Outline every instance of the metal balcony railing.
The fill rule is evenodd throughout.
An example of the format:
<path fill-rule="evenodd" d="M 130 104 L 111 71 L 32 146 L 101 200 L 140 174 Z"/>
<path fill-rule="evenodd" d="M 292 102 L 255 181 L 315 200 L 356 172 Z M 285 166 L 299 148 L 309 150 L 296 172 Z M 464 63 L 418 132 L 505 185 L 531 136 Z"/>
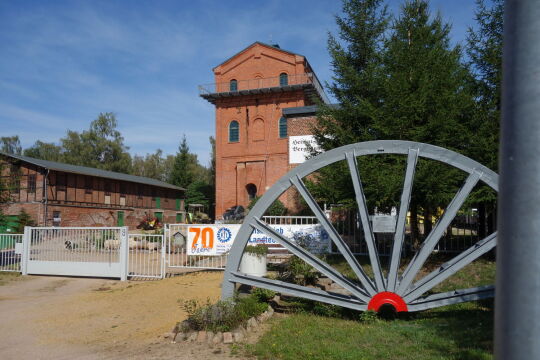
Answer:
<path fill-rule="evenodd" d="M 299 74 L 289 75 L 285 84 L 279 77 L 264 78 L 243 80 L 237 80 L 236 87 L 232 86 L 230 82 L 215 83 L 199 85 L 199 95 L 205 97 L 212 94 L 227 93 L 241 93 L 244 91 L 269 88 L 285 88 L 290 87 L 294 88 L 300 85 L 311 85 L 325 103 L 329 102 L 317 77 L 312 73 Z"/>

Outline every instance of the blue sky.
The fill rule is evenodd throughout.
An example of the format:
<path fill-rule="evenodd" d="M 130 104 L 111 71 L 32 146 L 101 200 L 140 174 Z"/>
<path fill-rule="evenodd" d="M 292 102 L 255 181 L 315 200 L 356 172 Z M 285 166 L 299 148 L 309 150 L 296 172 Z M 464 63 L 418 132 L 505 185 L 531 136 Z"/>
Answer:
<path fill-rule="evenodd" d="M 307 56 L 321 82 L 331 80 L 330 59 L 326 50 L 327 31 L 336 32 L 334 16 L 340 12 L 341 2 L 328 0 L 220 1 L 136 1 L 44 1 L 0 1 L 0 136 L 20 135 L 23 147 L 29 147 L 37 140 L 56 143 L 68 130 L 83 131 L 100 112 L 116 112 L 119 128 L 132 154 L 146 154 L 160 148 L 166 153 L 175 153 L 181 136 L 185 132 L 190 147 L 204 165 L 208 164 L 210 147 L 208 137 L 214 134 L 214 107 L 198 96 L 197 85 L 214 82 L 211 68 L 255 41 L 278 42 L 281 47 Z M 445 20 L 453 25 L 452 36 L 454 43 L 464 43 L 468 26 L 474 26 L 474 0 L 431 0 L 432 10 L 441 12 Z M 388 1 L 392 11 L 398 9 L 401 1 Z"/>

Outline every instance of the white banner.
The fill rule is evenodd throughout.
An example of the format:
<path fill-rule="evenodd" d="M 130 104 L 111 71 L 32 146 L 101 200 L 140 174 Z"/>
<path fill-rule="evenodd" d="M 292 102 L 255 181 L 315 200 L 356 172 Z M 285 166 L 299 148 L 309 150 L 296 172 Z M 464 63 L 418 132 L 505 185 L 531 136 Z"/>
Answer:
<path fill-rule="evenodd" d="M 317 143 L 313 135 L 305 135 L 303 136 L 289 136 L 289 164 L 297 164 L 302 163 L 306 161 L 306 157 L 310 155 L 310 152 L 307 145 L 308 144 L 316 150 L 320 152 L 321 150 L 320 146 Z"/>
<path fill-rule="evenodd" d="M 188 226 L 188 238 L 187 255 L 197 255 L 216 256 L 221 255 L 229 251 L 236 237 L 241 225 L 237 224 L 229 225 L 210 225 Z M 314 225 L 270 225 L 275 231 L 299 244 L 313 253 L 323 253 L 330 252 L 330 238 L 322 226 L 316 224 Z M 280 244 L 275 240 L 255 229 L 248 243 L 252 245 L 259 244 L 267 245 Z"/>

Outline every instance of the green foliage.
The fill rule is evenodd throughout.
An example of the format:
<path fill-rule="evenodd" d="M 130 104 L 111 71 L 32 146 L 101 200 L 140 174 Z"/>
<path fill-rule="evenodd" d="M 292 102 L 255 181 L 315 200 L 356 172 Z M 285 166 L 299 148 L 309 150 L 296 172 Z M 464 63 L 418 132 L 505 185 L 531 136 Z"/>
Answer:
<path fill-rule="evenodd" d="M 208 209 L 211 205 L 210 199 L 212 199 L 214 190 L 212 186 L 206 182 L 201 180 L 195 180 L 187 186 L 186 193 L 186 204 L 203 204 L 205 209 Z"/>
<path fill-rule="evenodd" d="M 276 294 L 277 293 L 271 290 L 260 288 L 255 288 L 251 291 L 251 295 L 256 298 L 259 302 L 267 302 L 273 298 L 274 298 Z"/>
<path fill-rule="evenodd" d="M 179 149 L 176 155 L 169 181 L 172 184 L 182 187 L 187 188 L 188 185 L 191 184 L 194 179 L 194 175 L 190 164 L 193 162 L 192 157 L 190 157 L 189 148 L 185 135 L 184 134 L 182 140 L 179 146 Z"/>
<path fill-rule="evenodd" d="M 188 315 L 186 322 L 188 329 L 199 331 L 204 330 L 218 332 L 230 331 L 247 322 L 249 318 L 262 314 L 269 307 L 265 302 L 261 302 L 254 296 L 238 298 L 232 300 L 219 300 L 215 304 L 211 304 L 208 299 L 206 304 L 202 305 L 195 300 L 189 300 L 181 303 L 181 307 Z"/>
<path fill-rule="evenodd" d="M 38 159 L 46 160 L 50 161 L 63 162 L 63 148 L 60 146 L 53 143 L 48 143 L 37 140 L 32 147 L 25 149 L 23 153 L 25 157 L 26 156 Z"/>
<path fill-rule="evenodd" d="M 245 247 L 244 252 L 245 253 L 251 254 L 259 256 L 264 256 L 268 254 L 268 247 L 264 246 L 253 246 L 249 245 Z"/>
<path fill-rule="evenodd" d="M 130 149 L 123 144 L 124 140 L 117 128 L 118 124 L 114 113 L 100 113 L 97 119 L 91 122 L 89 129 L 79 133 L 74 131 L 68 130 L 66 136 L 60 140 L 63 150 L 63 162 L 71 164 L 92 167 L 116 172 L 127 173 L 131 173 L 131 157 L 127 150 Z"/>
<path fill-rule="evenodd" d="M 28 213 L 23 209 L 22 209 L 18 215 L 18 220 L 17 233 L 24 233 L 24 227 L 27 226 L 36 226 L 35 222 L 34 221 Z"/>
<path fill-rule="evenodd" d="M 366 310 L 368 311 L 361 312 L 359 316 L 359 321 L 364 323 L 371 324 L 376 322 L 380 320 L 379 319 L 376 311 L 370 310 Z"/>
<path fill-rule="evenodd" d="M 0 152 L 2 152 L 10 154 L 20 155 L 22 151 L 22 148 L 20 142 L 19 136 L 15 135 L 16 136 L 6 137 L 0 137 Z"/>
<path fill-rule="evenodd" d="M 286 214 L 287 213 L 287 209 L 283 203 L 278 199 L 271 204 L 266 211 L 264 215 L 269 216 L 281 216 Z M 250 210 L 254 207 L 257 202 L 261 197 L 262 196 L 257 196 L 251 200 L 247 208 Z"/>

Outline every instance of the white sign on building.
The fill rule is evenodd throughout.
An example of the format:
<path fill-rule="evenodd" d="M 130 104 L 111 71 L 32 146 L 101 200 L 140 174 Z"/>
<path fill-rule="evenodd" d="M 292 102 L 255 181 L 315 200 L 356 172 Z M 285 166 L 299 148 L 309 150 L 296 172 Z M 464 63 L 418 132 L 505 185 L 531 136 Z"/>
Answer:
<path fill-rule="evenodd" d="M 320 147 L 317 143 L 313 135 L 306 135 L 302 136 L 289 136 L 289 164 L 299 164 L 305 162 L 307 157 L 310 155 L 308 144 L 317 151 L 321 151 Z"/>

